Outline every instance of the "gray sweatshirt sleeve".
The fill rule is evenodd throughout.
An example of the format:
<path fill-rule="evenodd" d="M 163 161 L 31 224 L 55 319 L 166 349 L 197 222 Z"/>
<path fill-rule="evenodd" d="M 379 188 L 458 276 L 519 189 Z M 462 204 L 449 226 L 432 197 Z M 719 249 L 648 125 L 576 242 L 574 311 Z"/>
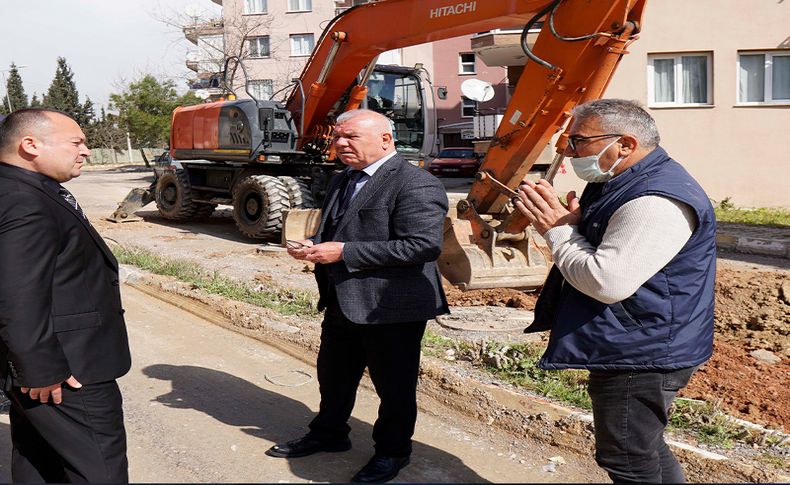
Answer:
<path fill-rule="evenodd" d="M 674 258 L 687 242 L 696 226 L 696 217 L 692 208 L 686 204 L 669 198 L 658 196 L 644 196 L 628 202 L 619 208 L 612 216 L 599 246 L 594 248 L 579 232 L 577 226 L 564 225 L 550 229 L 544 236 L 551 250 L 555 263 L 569 283 L 583 293 L 603 303 L 610 304 L 626 299 Z"/>

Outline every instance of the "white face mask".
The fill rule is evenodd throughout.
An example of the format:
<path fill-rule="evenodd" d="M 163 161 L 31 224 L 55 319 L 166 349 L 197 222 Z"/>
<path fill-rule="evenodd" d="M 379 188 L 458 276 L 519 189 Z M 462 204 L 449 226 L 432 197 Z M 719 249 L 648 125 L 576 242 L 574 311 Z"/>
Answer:
<path fill-rule="evenodd" d="M 600 171 L 599 160 L 601 155 L 612 146 L 619 141 L 619 138 L 605 147 L 599 154 L 582 157 L 575 157 L 571 158 L 571 163 L 575 173 L 581 179 L 590 182 L 605 182 L 609 180 L 613 177 L 613 171 L 625 157 L 620 157 L 607 172 Z"/>

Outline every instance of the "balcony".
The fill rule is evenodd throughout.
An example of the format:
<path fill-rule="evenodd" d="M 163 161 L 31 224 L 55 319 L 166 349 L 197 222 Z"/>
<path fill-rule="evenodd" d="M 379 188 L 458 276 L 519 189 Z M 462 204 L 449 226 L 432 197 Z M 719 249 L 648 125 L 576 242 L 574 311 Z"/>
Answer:
<path fill-rule="evenodd" d="M 193 90 L 204 89 L 215 90 L 213 89 L 221 90 L 221 74 L 214 73 L 209 75 L 205 75 L 202 77 L 188 81 L 188 87 Z"/>
<path fill-rule="evenodd" d="M 200 58 L 199 51 L 191 50 L 187 52 L 186 59 L 186 67 L 196 72 L 198 71 L 198 65 L 201 59 Z"/>
<path fill-rule="evenodd" d="M 184 27 L 182 30 L 186 38 L 192 43 L 197 45 L 198 39 L 200 36 L 221 35 L 224 33 L 224 24 L 222 19 L 216 19 L 204 22 L 197 22 L 192 25 Z"/>
<path fill-rule="evenodd" d="M 471 48 L 480 59 L 489 67 L 500 66 L 517 66 L 526 64 L 527 58 L 522 49 L 520 41 L 521 33 L 521 29 L 498 29 L 479 33 L 472 37 L 471 42 Z M 540 31 L 539 29 L 532 29 L 527 36 L 527 42 L 530 47 L 534 46 L 535 41 Z"/>

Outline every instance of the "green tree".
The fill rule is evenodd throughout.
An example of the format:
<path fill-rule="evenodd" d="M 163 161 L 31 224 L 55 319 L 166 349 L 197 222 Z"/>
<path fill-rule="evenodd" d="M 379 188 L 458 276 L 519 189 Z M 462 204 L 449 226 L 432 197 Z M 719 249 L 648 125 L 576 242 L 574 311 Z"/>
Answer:
<path fill-rule="evenodd" d="M 95 123 L 96 119 L 94 105 L 90 98 L 86 96 L 86 101 L 81 107 L 80 113 L 77 115 L 76 120 L 80 126 L 84 127 L 89 125 Z"/>
<path fill-rule="evenodd" d="M 17 66 L 12 61 L 6 82 L 6 94 L 3 98 L 2 103 L 2 110 L 3 114 L 8 114 L 9 104 L 12 110 L 27 108 L 29 106 L 27 96 L 24 90 L 22 79 L 19 73 Z"/>
<path fill-rule="evenodd" d="M 36 93 L 34 93 L 30 101 L 30 107 L 33 108 L 37 108 L 42 106 L 42 102 L 39 99 Z"/>
<path fill-rule="evenodd" d="M 120 126 L 119 116 L 106 113 L 103 106 L 100 111 L 100 115 L 90 124 L 84 129 L 88 142 L 88 146 L 92 148 L 110 148 L 118 151 L 126 147 L 126 130 Z"/>
<path fill-rule="evenodd" d="M 42 106 L 59 110 L 68 114 L 78 121 L 82 116 L 83 107 L 79 101 L 79 95 L 73 77 L 73 73 L 67 63 L 65 58 L 58 56 L 55 76 L 47 92 L 44 96 Z"/>
<path fill-rule="evenodd" d="M 137 147 L 165 147 L 168 143 L 172 111 L 178 106 L 199 104 L 203 101 L 190 92 L 182 96 L 177 95 L 174 82 L 170 80 L 160 80 L 149 74 L 131 83 L 121 93 L 111 94 L 110 99 L 110 108 L 118 111 L 120 120 L 120 126 L 126 129 L 130 134 L 133 145 Z"/>

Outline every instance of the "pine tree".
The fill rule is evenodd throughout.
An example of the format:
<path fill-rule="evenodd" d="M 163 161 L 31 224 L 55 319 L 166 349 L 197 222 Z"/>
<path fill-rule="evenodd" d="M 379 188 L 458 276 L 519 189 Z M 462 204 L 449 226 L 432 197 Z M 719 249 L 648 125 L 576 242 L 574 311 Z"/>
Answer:
<path fill-rule="evenodd" d="M 87 126 L 92 123 L 96 122 L 95 110 L 94 105 L 90 99 L 87 95 L 85 102 L 82 106 L 79 114 L 76 118 L 76 120 L 80 126 Z"/>
<path fill-rule="evenodd" d="M 44 97 L 42 106 L 59 110 L 64 112 L 78 120 L 82 115 L 83 107 L 79 102 L 79 95 L 73 79 L 73 74 L 64 57 L 57 58 L 57 67 L 55 76 L 48 90 Z"/>
<path fill-rule="evenodd" d="M 6 84 L 6 92 L 7 94 L 3 101 L 7 108 L 10 100 L 11 109 L 15 110 L 29 107 L 27 95 L 25 93 L 21 77 L 17 67 L 12 61 Z"/>
<path fill-rule="evenodd" d="M 33 108 L 38 108 L 42 106 L 42 102 L 39 99 L 36 93 L 34 93 L 30 101 L 30 107 Z"/>

